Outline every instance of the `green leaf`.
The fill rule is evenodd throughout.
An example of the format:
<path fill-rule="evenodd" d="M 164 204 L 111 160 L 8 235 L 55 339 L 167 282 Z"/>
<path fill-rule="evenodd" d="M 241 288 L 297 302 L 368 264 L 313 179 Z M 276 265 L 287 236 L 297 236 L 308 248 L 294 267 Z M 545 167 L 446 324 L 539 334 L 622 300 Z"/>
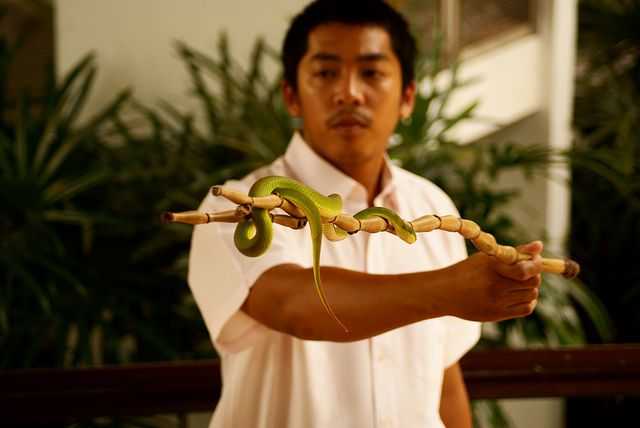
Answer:
<path fill-rule="evenodd" d="M 72 198 L 85 191 L 98 185 L 106 180 L 111 175 L 106 171 L 97 171 L 72 180 L 57 180 L 49 184 L 46 188 L 44 194 L 44 199 L 46 203 L 51 205 L 59 201 Z"/>
<path fill-rule="evenodd" d="M 568 290 L 569 295 L 588 313 L 590 319 L 601 338 L 603 342 L 610 342 L 613 338 L 614 326 L 606 308 L 595 294 L 579 280 L 574 280 Z"/>
<path fill-rule="evenodd" d="M 27 108 L 25 98 L 24 96 L 20 96 L 18 103 L 18 114 L 15 132 L 16 133 L 14 146 L 15 150 L 15 158 L 17 167 L 18 177 L 24 177 L 27 175 L 28 167 L 28 160 L 27 133 L 26 127 L 27 125 Z"/>
<path fill-rule="evenodd" d="M 8 178 L 15 174 L 13 170 L 12 164 L 11 147 L 13 143 L 4 133 L 0 132 L 0 171 L 3 177 Z"/>
<path fill-rule="evenodd" d="M 90 67 L 93 60 L 90 54 L 74 68 L 71 73 L 66 79 L 58 99 L 58 102 L 49 116 L 39 142 L 37 144 L 37 149 L 34 160 L 34 171 L 39 171 L 46 158 L 47 153 L 56 138 L 56 134 L 60 128 L 70 129 L 73 125 L 77 116 L 85 104 L 86 100 L 95 77 L 96 71 L 94 67 Z M 72 101 L 72 86 L 80 77 L 84 77 L 77 95 Z M 71 110 L 65 118 L 64 116 L 65 110 Z M 88 71 L 84 70 L 89 66 Z"/>
<path fill-rule="evenodd" d="M 108 105 L 101 111 L 93 116 L 93 117 L 83 129 L 69 136 L 50 157 L 40 178 L 40 183 L 46 183 L 57 171 L 60 166 L 81 141 L 96 132 L 96 128 L 104 122 L 108 117 L 114 117 L 121 107 L 130 97 L 130 91 L 123 91 Z"/>

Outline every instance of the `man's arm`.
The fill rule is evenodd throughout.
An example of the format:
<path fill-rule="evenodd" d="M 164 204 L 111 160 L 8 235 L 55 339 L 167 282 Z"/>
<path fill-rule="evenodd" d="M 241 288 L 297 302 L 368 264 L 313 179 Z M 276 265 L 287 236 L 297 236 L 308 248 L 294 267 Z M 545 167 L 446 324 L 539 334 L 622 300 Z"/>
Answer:
<path fill-rule="evenodd" d="M 444 425 L 448 428 L 472 428 L 472 419 L 468 396 L 461 369 L 457 362 L 445 370 L 444 374 L 440 404 L 440 415 Z"/>
<path fill-rule="evenodd" d="M 242 308 L 249 315 L 270 328 L 308 340 L 355 341 L 374 336 L 399 327 L 423 320 L 448 315 L 475 321 L 495 321 L 527 315 L 533 311 L 537 300 L 541 268 L 539 254 L 542 248 L 541 243 L 533 243 L 520 249 L 536 255 L 533 260 L 506 265 L 482 253 L 478 253 L 450 267 L 432 271 L 403 274 L 377 275 L 330 267 L 321 267 L 322 283 L 329 303 L 337 315 L 351 332 L 345 333 L 324 310 L 315 291 L 311 269 L 289 264 L 275 266 L 262 274 L 254 284 Z"/>

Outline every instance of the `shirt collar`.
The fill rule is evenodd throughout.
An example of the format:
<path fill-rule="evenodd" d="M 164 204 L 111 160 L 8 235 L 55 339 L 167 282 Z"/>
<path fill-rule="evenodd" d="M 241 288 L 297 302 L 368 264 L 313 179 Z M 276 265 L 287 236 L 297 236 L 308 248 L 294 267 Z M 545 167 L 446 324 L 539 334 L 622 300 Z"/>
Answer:
<path fill-rule="evenodd" d="M 344 198 L 366 199 L 366 192 L 363 186 L 351 177 L 345 174 L 319 155 L 308 145 L 299 132 L 295 132 L 284 156 L 285 165 L 294 178 L 322 194 L 328 195 L 334 193 L 340 194 Z M 385 153 L 382 183 L 382 190 L 376 198 L 385 198 L 395 193 L 395 175 L 391 162 Z"/>

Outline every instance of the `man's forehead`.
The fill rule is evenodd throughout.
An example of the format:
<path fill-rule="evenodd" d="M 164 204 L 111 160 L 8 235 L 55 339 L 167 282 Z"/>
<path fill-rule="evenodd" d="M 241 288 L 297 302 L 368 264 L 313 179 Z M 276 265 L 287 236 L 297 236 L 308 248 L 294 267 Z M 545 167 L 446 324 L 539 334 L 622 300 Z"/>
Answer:
<path fill-rule="evenodd" d="M 322 24 L 314 29 L 309 34 L 306 56 L 311 58 L 328 59 L 328 56 L 334 56 L 340 59 L 363 57 L 380 58 L 389 57 L 393 55 L 390 38 L 386 30 L 380 26 L 370 25 L 353 25 L 338 23 Z"/>

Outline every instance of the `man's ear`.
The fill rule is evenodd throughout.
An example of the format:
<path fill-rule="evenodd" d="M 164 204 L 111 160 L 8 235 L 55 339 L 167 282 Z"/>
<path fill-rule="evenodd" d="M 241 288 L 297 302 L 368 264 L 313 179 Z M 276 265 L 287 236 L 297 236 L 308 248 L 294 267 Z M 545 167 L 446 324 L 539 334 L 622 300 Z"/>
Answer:
<path fill-rule="evenodd" d="M 287 81 L 283 79 L 282 84 L 282 92 L 284 101 L 286 106 L 289 113 L 292 117 L 301 117 L 301 110 L 298 96 L 297 92 L 293 86 Z"/>
<path fill-rule="evenodd" d="M 409 118 L 413 111 L 414 106 L 415 102 L 416 88 L 416 80 L 412 81 L 403 89 L 402 94 L 400 109 L 400 119 L 405 119 Z"/>

